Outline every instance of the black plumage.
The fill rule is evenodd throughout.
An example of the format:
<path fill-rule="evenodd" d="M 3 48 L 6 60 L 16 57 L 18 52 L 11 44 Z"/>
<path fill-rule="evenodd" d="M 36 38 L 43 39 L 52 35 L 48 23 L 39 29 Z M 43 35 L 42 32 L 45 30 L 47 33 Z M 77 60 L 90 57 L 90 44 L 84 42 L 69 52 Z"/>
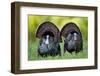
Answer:
<path fill-rule="evenodd" d="M 76 53 L 80 51 L 81 47 L 80 46 L 81 42 L 80 44 L 80 38 L 78 34 L 79 33 L 74 32 L 73 33 L 69 33 L 67 37 L 65 38 L 64 43 L 64 53 L 66 50 L 71 53 L 74 51 L 76 52 Z"/>
<path fill-rule="evenodd" d="M 51 22 L 45 22 L 41 24 L 38 28 L 36 34 L 36 38 L 37 36 L 40 40 L 38 48 L 38 55 L 43 56 L 41 57 L 45 57 L 49 55 L 52 56 L 61 55 L 60 44 L 59 46 L 60 38 L 60 33 L 58 28 Z"/>
<path fill-rule="evenodd" d="M 62 29 L 61 32 L 61 34 L 64 38 L 64 52 L 66 52 L 66 50 L 70 53 L 74 52 L 75 50 L 76 53 L 80 52 L 83 48 L 83 44 L 82 35 L 80 31 L 80 30 L 76 24 L 71 22 L 71 23 L 66 24 Z"/>
<path fill-rule="evenodd" d="M 38 54 L 43 57 L 45 57 L 49 55 L 52 56 L 61 55 L 61 54 L 60 50 L 61 52 L 59 42 L 54 41 L 54 37 L 53 37 L 49 35 L 47 35 L 43 37 L 40 41 L 40 43 L 38 49 Z M 49 39 L 48 43 L 46 43 L 47 37 L 47 36 L 49 36 L 49 38 L 48 41 Z"/>

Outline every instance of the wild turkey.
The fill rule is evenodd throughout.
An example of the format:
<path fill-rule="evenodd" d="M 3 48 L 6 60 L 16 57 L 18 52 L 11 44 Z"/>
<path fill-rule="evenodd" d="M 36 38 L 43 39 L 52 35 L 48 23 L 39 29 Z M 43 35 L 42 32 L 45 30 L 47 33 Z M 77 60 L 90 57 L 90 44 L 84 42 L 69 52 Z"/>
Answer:
<path fill-rule="evenodd" d="M 60 33 L 58 29 L 53 23 L 49 22 L 45 22 L 41 24 L 38 29 L 36 35 L 36 37 L 40 38 L 40 40 L 38 48 L 38 55 L 43 56 L 41 57 L 45 57 L 49 55 L 52 56 L 61 55 L 59 42 L 60 38 L 59 40 L 60 34 Z"/>
<path fill-rule="evenodd" d="M 66 50 L 70 53 L 74 52 L 75 50 L 76 53 L 80 52 L 83 48 L 83 44 L 82 35 L 77 25 L 76 24 L 71 22 L 71 23 L 66 24 L 62 29 L 61 32 L 61 34 L 64 38 L 64 52 L 66 52 Z"/>

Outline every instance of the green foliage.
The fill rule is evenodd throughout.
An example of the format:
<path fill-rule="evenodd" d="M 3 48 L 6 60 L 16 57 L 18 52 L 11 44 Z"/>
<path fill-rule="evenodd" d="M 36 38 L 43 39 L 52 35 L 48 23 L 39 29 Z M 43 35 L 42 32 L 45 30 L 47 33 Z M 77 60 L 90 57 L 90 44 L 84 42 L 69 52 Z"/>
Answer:
<path fill-rule="evenodd" d="M 88 55 L 86 54 L 88 54 L 87 51 L 87 49 L 88 45 L 87 47 L 88 35 L 88 18 L 86 17 L 81 17 L 67 16 L 49 16 L 35 15 L 28 15 L 28 59 L 31 60 L 37 60 L 46 59 L 44 60 L 53 59 L 67 59 L 82 58 L 87 58 Z M 37 50 L 39 42 L 39 39 L 35 37 L 37 36 L 35 35 L 38 28 L 41 23 L 46 22 L 44 21 L 49 21 L 54 23 L 59 29 L 60 31 L 64 25 L 70 22 L 73 22 L 77 24 L 81 31 L 83 38 L 83 44 L 84 42 L 83 47 L 84 47 L 82 52 L 81 52 L 76 55 L 77 54 L 72 54 L 72 55 L 67 52 L 65 54 L 60 57 L 60 56 L 53 57 L 49 56 L 46 58 L 38 58 L 37 54 Z M 63 43 L 60 43 L 61 47 L 61 51 L 63 55 L 63 53 Z"/>

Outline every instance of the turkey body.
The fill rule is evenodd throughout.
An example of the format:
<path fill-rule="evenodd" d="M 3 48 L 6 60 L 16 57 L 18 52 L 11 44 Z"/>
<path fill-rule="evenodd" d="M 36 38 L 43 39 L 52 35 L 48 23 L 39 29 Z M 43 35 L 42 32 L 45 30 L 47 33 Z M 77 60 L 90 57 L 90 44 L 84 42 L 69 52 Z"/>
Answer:
<path fill-rule="evenodd" d="M 66 50 L 70 53 L 74 52 L 74 50 L 77 54 L 81 49 L 81 45 L 80 47 L 81 43 L 80 37 L 78 33 L 74 32 L 75 33 L 69 33 L 65 39 L 64 42 L 64 52 L 66 52 Z"/>
<path fill-rule="evenodd" d="M 49 55 L 52 56 L 61 55 L 61 54 L 60 50 L 61 52 L 59 42 L 55 41 L 54 38 L 54 37 L 46 35 L 46 36 L 43 37 L 40 41 L 40 43 L 38 47 L 38 55 L 43 56 L 41 57 L 45 57 Z"/>

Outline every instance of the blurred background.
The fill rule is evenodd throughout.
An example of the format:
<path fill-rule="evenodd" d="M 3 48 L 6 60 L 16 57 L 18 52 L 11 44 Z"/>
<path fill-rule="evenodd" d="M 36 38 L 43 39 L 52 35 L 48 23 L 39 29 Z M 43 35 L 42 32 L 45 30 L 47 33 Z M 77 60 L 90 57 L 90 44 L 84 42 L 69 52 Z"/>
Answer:
<path fill-rule="evenodd" d="M 83 58 L 87 58 L 88 56 L 88 17 L 84 17 L 68 16 L 51 16 L 47 15 L 49 16 L 43 15 L 28 15 L 28 60 L 47 60 L 51 59 L 49 60 L 56 59 L 72 59 Z M 74 22 L 79 28 L 82 34 L 83 40 L 83 51 L 80 52 L 76 55 L 75 53 L 71 54 L 67 52 L 62 56 L 60 57 L 61 56 L 57 56 L 53 57 L 49 56 L 45 58 L 38 58 L 37 53 L 37 51 L 39 43 L 39 39 L 35 37 L 37 36 L 35 35 L 37 30 L 41 23 L 46 22 L 44 21 L 49 21 L 55 24 L 59 29 L 60 31 L 64 25 L 70 22 Z M 62 52 L 64 48 L 63 49 L 64 42 L 62 42 L 61 44 L 60 42 L 61 50 Z"/>

